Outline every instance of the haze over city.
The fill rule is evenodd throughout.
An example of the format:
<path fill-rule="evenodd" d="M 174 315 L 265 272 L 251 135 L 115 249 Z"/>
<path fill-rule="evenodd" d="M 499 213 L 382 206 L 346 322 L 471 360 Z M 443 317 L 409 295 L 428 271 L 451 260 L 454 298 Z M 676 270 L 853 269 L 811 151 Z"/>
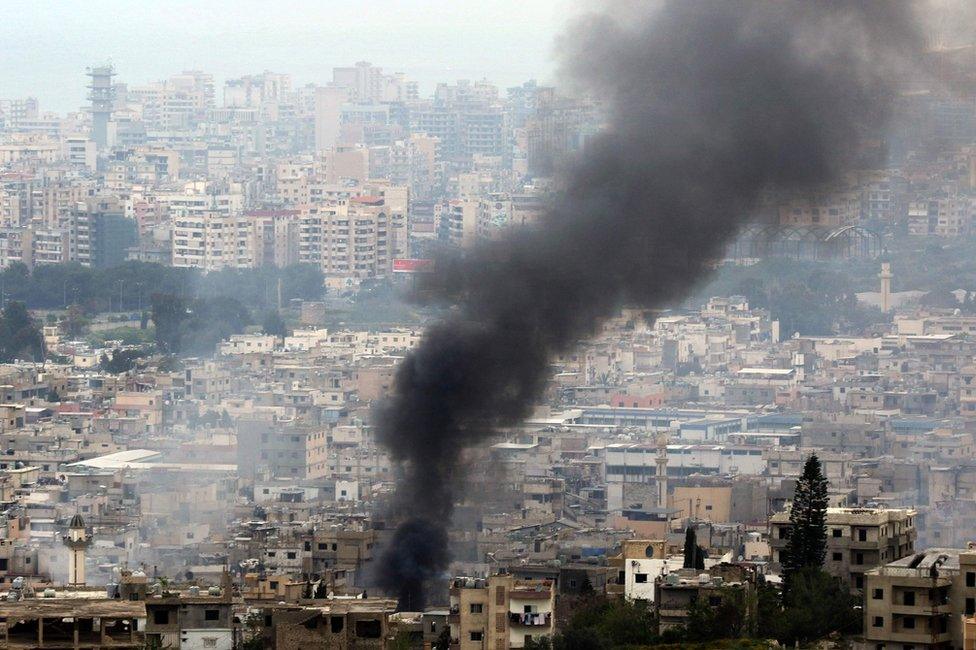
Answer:
<path fill-rule="evenodd" d="M 0 20 L 0 648 L 523 650 L 855 648 L 863 650 L 976 649 L 976 8 L 957 0 L 827 2 L 738 0 L 419 2 L 8 2 Z"/>
<path fill-rule="evenodd" d="M 323 83 L 330 80 L 331 68 L 365 59 L 394 72 L 405 72 L 431 92 L 436 83 L 451 78 L 490 78 L 505 86 L 519 84 L 528 79 L 551 80 L 554 75 L 554 38 L 576 7 L 566 0 L 537 0 L 526 4 L 512 0 L 488 3 L 412 0 L 405 2 L 386 0 L 363 3 L 299 1 L 280 3 L 220 0 L 205 3 L 186 1 L 147 3 L 122 0 L 70 0 L 42 5 L 28 0 L 5 1 L 0 36 L 5 44 L 0 61 L 0 84 L 5 96 L 37 95 L 47 109 L 62 112 L 76 111 L 86 102 L 77 85 L 77 64 L 113 63 L 133 83 L 146 83 L 184 69 L 205 69 L 220 80 L 266 69 L 288 69 L 298 83 Z"/>

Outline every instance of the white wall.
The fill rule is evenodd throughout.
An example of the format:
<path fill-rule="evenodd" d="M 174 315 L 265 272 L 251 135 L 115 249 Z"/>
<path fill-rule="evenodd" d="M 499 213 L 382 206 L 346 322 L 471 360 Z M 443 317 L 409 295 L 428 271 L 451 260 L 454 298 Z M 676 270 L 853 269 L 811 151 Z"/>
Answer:
<path fill-rule="evenodd" d="M 180 646 L 181 650 L 233 650 L 233 637 L 231 629 L 223 628 L 217 628 L 213 629 L 182 629 Z"/>

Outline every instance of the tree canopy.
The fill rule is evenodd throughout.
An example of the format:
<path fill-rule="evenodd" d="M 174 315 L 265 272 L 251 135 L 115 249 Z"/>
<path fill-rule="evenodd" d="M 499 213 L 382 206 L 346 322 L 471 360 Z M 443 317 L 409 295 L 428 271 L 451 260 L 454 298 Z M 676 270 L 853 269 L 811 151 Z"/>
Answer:
<path fill-rule="evenodd" d="M 18 359 L 40 361 L 43 357 L 44 352 L 43 337 L 38 323 L 27 310 L 25 304 L 21 302 L 13 301 L 7 303 L 0 314 L 0 363 L 8 363 Z"/>

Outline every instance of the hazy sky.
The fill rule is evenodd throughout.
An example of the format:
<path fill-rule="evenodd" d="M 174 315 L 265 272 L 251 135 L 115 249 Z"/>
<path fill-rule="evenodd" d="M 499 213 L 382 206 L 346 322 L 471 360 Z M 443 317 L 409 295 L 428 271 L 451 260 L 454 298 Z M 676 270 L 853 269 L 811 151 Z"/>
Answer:
<path fill-rule="evenodd" d="M 226 78 L 268 70 L 293 73 L 296 84 L 330 81 L 332 68 L 365 59 L 389 72 L 401 71 L 420 82 L 424 94 L 438 81 L 488 77 L 504 88 L 532 78 L 551 79 L 554 70 L 553 41 L 576 3 L 567 0 L 157 0 L 150 2 L 141 0 L 0 0 L 0 98 L 37 96 L 43 110 L 74 111 L 84 103 L 84 67 L 109 61 L 115 65 L 119 80 L 134 85 L 161 79 L 185 69 L 201 69 L 213 73 L 218 80 L 217 103 L 222 102 L 222 81 Z"/>

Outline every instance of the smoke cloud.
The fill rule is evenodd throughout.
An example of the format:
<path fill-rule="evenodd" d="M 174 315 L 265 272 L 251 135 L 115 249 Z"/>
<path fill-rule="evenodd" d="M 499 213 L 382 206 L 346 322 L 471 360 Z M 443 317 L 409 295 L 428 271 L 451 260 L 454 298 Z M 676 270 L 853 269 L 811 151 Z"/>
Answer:
<path fill-rule="evenodd" d="M 608 123 L 563 178 L 565 188 L 540 226 L 438 265 L 436 295 L 457 305 L 448 318 L 430 327 L 421 346 L 405 359 L 397 372 L 395 394 L 377 409 L 379 438 L 403 468 L 396 501 L 404 521 L 381 559 L 381 581 L 400 598 L 401 607 L 423 608 L 425 582 L 448 568 L 447 531 L 455 499 L 459 458 L 464 449 L 483 442 L 527 416 L 546 385 L 551 358 L 589 336 L 623 303 L 660 308 L 680 298 L 700 279 L 767 190 L 797 190 L 835 178 L 853 158 L 861 129 L 884 124 L 894 65 L 917 44 L 907 5 L 890 2 L 768 2 L 680 0 L 586 17 L 560 41 L 566 68 L 580 86 L 608 101 Z"/>

